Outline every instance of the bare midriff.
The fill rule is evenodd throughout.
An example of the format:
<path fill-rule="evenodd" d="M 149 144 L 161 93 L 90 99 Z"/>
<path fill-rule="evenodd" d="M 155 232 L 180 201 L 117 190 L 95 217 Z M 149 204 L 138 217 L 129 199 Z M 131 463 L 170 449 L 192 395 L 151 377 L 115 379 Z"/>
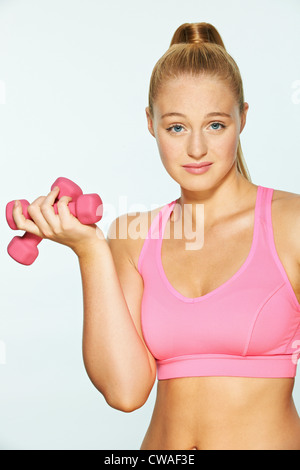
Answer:
<path fill-rule="evenodd" d="M 300 420 L 293 401 L 292 394 L 295 379 L 289 378 L 252 378 L 230 377 L 190 377 L 158 381 L 156 402 L 152 418 L 140 450 L 293 450 L 300 450 Z"/>

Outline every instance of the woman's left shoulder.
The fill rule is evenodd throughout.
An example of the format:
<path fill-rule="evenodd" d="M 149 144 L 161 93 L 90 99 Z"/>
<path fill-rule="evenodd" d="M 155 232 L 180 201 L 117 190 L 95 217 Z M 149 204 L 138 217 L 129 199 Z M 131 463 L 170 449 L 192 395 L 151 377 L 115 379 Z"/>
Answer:
<path fill-rule="evenodd" d="M 288 244 L 296 255 L 300 265 L 300 195 L 296 193 L 274 189 L 272 203 L 272 210 L 273 218 L 277 220 L 279 226 L 284 233 Z"/>
<path fill-rule="evenodd" d="M 295 193 L 276 189 L 273 189 L 273 195 L 272 202 L 274 202 L 277 210 L 281 212 L 281 215 L 285 215 L 289 216 L 300 217 L 300 194 Z"/>

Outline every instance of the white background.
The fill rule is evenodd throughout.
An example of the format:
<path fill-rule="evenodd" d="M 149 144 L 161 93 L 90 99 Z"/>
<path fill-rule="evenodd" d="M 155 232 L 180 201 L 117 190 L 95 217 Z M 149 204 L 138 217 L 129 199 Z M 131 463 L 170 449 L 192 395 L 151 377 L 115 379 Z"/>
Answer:
<path fill-rule="evenodd" d="M 174 31 L 181 23 L 207 21 L 217 27 L 229 52 L 238 63 L 244 83 L 245 99 L 250 105 L 246 127 L 241 136 L 242 149 L 254 183 L 299 194 L 300 146 L 300 36 L 300 0 L 215 0 L 211 2 L 200 0 L 97 0 L 0 0 L 0 201 L 1 205 L 0 272 L 1 287 L 0 310 L 0 449 L 138 449 L 150 420 L 156 392 L 156 386 L 143 408 L 129 414 L 111 409 L 89 380 L 83 366 L 81 350 L 82 328 L 82 301 L 81 282 L 77 258 L 69 248 L 47 241 L 41 242 L 39 258 L 29 268 L 18 264 L 6 254 L 6 246 L 15 234 L 8 227 L 5 220 L 5 203 L 16 198 L 34 199 L 49 192 L 52 182 L 60 175 L 76 181 L 86 193 L 99 192 L 107 211 L 99 225 L 105 233 L 111 221 L 119 214 L 136 210 L 147 210 L 170 202 L 180 195 L 180 189 L 162 167 L 154 138 L 147 131 L 145 113 L 150 75 L 155 63 L 168 47 Z M 293 397 L 300 412 L 300 387 L 297 380 Z"/>

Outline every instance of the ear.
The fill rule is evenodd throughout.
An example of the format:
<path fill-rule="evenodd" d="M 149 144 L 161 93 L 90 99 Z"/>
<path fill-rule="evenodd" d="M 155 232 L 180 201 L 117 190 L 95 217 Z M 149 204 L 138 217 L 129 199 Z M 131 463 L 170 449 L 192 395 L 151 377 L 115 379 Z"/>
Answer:
<path fill-rule="evenodd" d="M 148 125 L 148 129 L 152 136 L 155 137 L 153 121 L 153 118 L 151 116 L 150 111 L 148 106 L 145 110 L 146 112 L 147 121 Z"/>
<path fill-rule="evenodd" d="M 241 120 L 240 133 L 241 133 L 245 126 L 246 122 L 246 118 L 249 107 L 249 104 L 245 102 L 244 105 L 244 109 L 241 115 Z"/>

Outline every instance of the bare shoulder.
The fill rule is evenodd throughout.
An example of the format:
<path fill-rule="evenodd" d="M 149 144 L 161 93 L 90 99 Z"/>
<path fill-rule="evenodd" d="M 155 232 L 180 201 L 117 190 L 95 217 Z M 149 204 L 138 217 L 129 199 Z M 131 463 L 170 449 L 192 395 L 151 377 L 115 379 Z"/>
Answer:
<path fill-rule="evenodd" d="M 276 211 L 280 212 L 280 215 L 283 216 L 296 218 L 300 219 L 300 195 L 296 193 L 290 192 L 274 189 L 273 198 L 274 207 Z"/>
<path fill-rule="evenodd" d="M 108 237 L 109 244 L 114 246 L 114 249 L 118 251 L 128 258 L 137 270 L 139 256 L 151 225 L 154 219 L 163 206 L 161 206 L 152 210 L 141 212 L 128 213 L 118 216 L 111 224 L 108 233 Z"/>
<path fill-rule="evenodd" d="M 300 265 L 300 195 L 296 193 L 278 190 L 274 190 L 272 204 L 272 218 L 281 238 L 285 240 L 287 246 L 292 250 Z"/>

